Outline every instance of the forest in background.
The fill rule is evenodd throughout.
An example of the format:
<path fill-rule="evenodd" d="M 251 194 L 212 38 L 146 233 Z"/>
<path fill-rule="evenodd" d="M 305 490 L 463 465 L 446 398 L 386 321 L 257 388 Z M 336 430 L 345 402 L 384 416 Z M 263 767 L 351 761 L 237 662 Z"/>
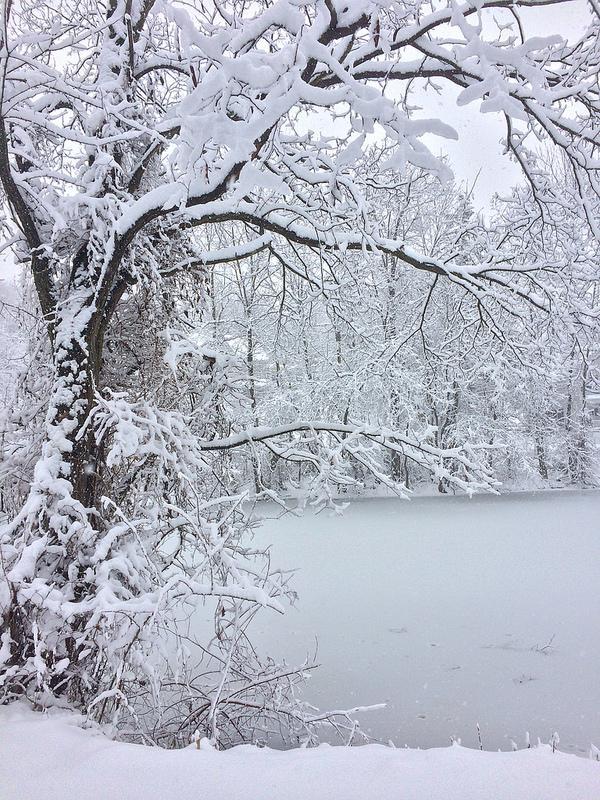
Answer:
<path fill-rule="evenodd" d="M 476 474 L 499 490 L 597 486 L 598 311 L 595 246 L 582 236 L 575 218 L 563 234 L 573 255 L 568 274 L 550 275 L 541 288 L 540 302 L 522 301 L 518 313 L 496 301 L 489 309 L 459 283 L 439 284 L 438 276 L 417 275 L 396 256 L 362 253 L 331 257 L 312 253 L 294 263 L 295 251 L 283 255 L 268 249 L 182 277 L 163 272 L 168 291 L 151 284 L 133 292 L 126 316 L 118 316 L 107 350 L 119 354 L 119 369 L 104 378 L 112 392 L 137 393 L 139 401 L 203 419 L 204 437 L 222 440 L 218 482 L 225 491 L 249 491 L 252 497 L 295 496 L 326 504 L 341 494 L 405 493 L 424 487 L 441 492 L 477 490 Z M 388 238 L 398 238 L 430 257 L 467 259 L 493 235 L 512 240 L 515 251 L 541 251 L 547 232 L 532 226 L 521 191 L 494 202 L 489 223 L 474 210 L 469 191 L 413 168 L 398 183 L 372 194 L 379 223 Z M 31 420 L 46 402 L 41 382 L 48 356 L 27 346 L 35 336 L 35 303 L 25 275 L 4 300 L 3 346 L 9 356 L 4 373 L 3 474 L 12 487 L 3 492 L 14 497 L 15 478 L 26 492 L 36 451 L 31 449 Z M 226 231 L 210 230 L 205 247 L 234 251 L 240 232 L 234 227 Z M 405 435 L 397 449 L 379 445 L 386 432 Z M 241 431 L 253 441 L 241 453 L 236 445 Z M 273 443 L 272 428 L 282 429 Z"/>

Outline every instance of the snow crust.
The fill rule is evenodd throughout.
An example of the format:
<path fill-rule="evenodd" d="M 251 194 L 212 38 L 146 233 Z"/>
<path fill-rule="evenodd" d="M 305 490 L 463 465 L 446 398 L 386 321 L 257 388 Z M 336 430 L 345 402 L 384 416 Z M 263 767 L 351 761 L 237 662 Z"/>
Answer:
<path fill-rule="evenodd" d="M 40 715 L 19 704 L 0 709 L 0 793 L 4 800 L 105 800 L 110 797 L 125 800 L 162 800 L 179 797 L 205 797 L 214 800 L 266 800 L 271 797 L 286 800 L 365 800 L 369 798 L 418 800 L 597 800 L 600 796 L 600 763 L 555 751 L 546 745 L 516 752 L 482 752 L 457 746 L 427 750 L 395 749 L 376 744 L 350 748 L 322 745 L 318 748 L 278 751 L 245 745 L 223 752 L 214 751 L 204 739 L 199 750 L 195 745 L 176 751 L 111 741 L 99 731 L 80 729 L 81 718 L 66 711 Z"/>

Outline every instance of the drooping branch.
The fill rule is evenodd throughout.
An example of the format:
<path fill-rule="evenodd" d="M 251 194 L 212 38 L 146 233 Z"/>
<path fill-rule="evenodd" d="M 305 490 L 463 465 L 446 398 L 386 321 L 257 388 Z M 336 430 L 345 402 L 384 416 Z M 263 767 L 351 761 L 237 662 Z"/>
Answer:
<path fill-rule="evenodd" d="M 318 434 L 326 433 L 344 436 L 339 441 L 341 448 L 351 456 L 355 455 L 350 437 L 355 440 L 363 438 L 383 448 L 401 455 L 430 468 L 436 463 L 442 470 L 444 461 L 451 459 L 462 466 L 471 476 L 470 485 L 456 476 L 449 477 L 468 491 L 477 488 L 492 490 L 495 484 L 491 477 L 483 472 L 481 466 L 473 461 L 462 447 L 440 448 L 414 437 L 410 438 L 395 431 L 371 425 L 351 424 L 317 421 L 298 421 L 293 423 L 270 427 L 266 426 L 250 428 L 225 438 L 198 442 L 200 449 L 206 451 L 219 451 L 228 450 L 255 443 L 267 444 L 272 440 L 295 433 L 306 432 Z M 300 461 L 309 460 L 318 465 L 318 460 L 313 454 L 294 446 L 293 442 L 280 452 L 274 451 L 277 456 L 285 454 L 285 458 Z"/>

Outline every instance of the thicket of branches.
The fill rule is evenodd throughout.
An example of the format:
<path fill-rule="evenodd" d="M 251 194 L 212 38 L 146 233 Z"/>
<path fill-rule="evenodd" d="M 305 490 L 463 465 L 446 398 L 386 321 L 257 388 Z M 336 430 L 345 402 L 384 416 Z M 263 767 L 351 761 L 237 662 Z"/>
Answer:
<path fill-rule="evenodd" d="M 474 213 L 469 193 L 451 183 L 441 186 L 434 176 L 414 169 L 403 180 L 372 198 L 382 228 L 425 253 L 468 260 L 476 250 L 502 240 L 511 242 L 517 251 L 548 258 L 548 266 L 534 296 L 526 284 L 518 308 L 502 299 L 482 305 L 469 289 L 425 275 L 417 276 L 398 259 L 388 255 L 350 255 L 323 266 L 323 259 L 304 259 L 301 275 L 289 273 L 269 252 L 210 271 L 207 306 L 190 327 L 237 363 L 237 396 L 225 416 L 249 427 L 289 426 L 294 420 L 338 420 L 351 427 L 393 431 L 444 450 L 468 445 L 473 462 L 505 488 L 595 484 L 596 478 L 593 408 L 587 396 L 599 390 L 596 336 L 598 255 L 596 244 L 577 216 L 556 207 L 554 233 L 540 226 L 530 197 L 522 191 L 494 204 L 491 224 Z M 271 490 L 327 500 L 339 493 L 389 491 L 402 493 L 433 482 L 441 492 L 469 489 L 468 480 L 460 483 L 462 464 L 449 456 L 453 478 L 437 475 L 435 464 L 425 462 L 407 447 L 399 451 L 376 448 L 355 453 L 342 427 L 329 433 L 329 442 L 343 466 L 326 487 L 322 486 L 321 434 L 308 428 L 280 437 L 278 441 L 255 439 L 253 448 L 236 459 L 239 484 L 257 492 Z M 552 269 L 560 248 L 568 260 L 568 268 Z M 569 186 L 563 172 L 560 185 Z"/>

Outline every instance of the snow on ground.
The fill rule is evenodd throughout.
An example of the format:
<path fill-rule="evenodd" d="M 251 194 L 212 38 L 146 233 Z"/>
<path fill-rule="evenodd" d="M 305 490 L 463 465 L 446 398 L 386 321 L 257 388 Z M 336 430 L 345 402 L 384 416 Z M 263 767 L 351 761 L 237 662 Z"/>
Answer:
<path fill-rule="evenodd" d="M 258 536 L 261 543 L 273 542 L 273 564 L 300 568 L 294 581 L 301 600 L 284 617 L 266 611 L 255 619 L 261 649 L 292 661 L 303 659 L 318 637 L 318 668 L 306 689 L 304 697 L 322 708 L 341 708 L 389 701 L 386 709 L 361 716 L 361 723 L 376 738 L 412 747 L 445 746 L 454 735 L 469 747 L 477 747 L 476 725 L 480 723 L 484 749 L 509 749 L 511 737 L 522 747 L 526 732 L 547 742 L 557 730 L 562 750 L 586 754 L 592 742 L 600 747 L 600 639 L 597 628 L 600 617 L 600 492 L 551 492 L 497 496 L 415 498 L 410 501 L 375 499 L 354 502 L 341 518 L 328 512 L 268 521 Z"/>
<path fill-rule="evenodd" d="M 280 751 L 243 746 L 224 752 L 192 747 L 177 751 L 112 742 L 100 733 L 79 728 L 73 715 L 39 715 L 19 705 L 0 709 L 0 797 L 4 800 L 162 800 L 169 798 L 209 798 L 213 800 L 371 800 L 597 800 L 600 796 L 600 763 L 552 750 L 547 746 L 514 752 L 481 752 L 456 746 L 426 750 L 391 749 L 378 744 L 352 748 L 323 746 L 313 749 Z"/>

